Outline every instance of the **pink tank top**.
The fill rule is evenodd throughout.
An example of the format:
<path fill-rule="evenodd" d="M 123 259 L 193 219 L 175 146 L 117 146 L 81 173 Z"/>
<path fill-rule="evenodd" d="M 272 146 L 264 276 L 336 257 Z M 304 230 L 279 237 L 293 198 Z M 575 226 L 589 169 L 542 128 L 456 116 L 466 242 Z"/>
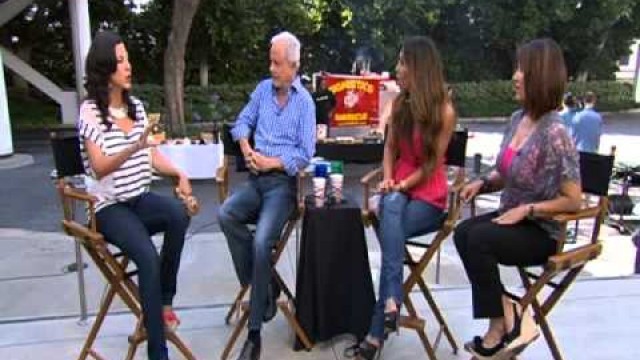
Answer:
<path fill-rule="evenodd" d="M 445 167 L 445 159 L 443 158 L 438 160 L 434 172 L 420 183 L 412 187 L 408 192 L 409 196 L 413 199 L 421 200 L 442 209 L 446 208 L 448 186 Z M 396 183 L 407 178 L 422 165 L 423 160 L 422 147 L 422 138 L 418 132 L 414 133 L 413 146 L 406 141 L 399 143 L 400 153 L 395 165 L 393 176 Z"/>
<path fill-rule="evenodd" d="M 515 156 L 517 152 L 510 146 L 508 146 L 505 150 L 500 164 L 499 169 L 502 174 L 506 174 L 511 166 L 512 163 Z"/>

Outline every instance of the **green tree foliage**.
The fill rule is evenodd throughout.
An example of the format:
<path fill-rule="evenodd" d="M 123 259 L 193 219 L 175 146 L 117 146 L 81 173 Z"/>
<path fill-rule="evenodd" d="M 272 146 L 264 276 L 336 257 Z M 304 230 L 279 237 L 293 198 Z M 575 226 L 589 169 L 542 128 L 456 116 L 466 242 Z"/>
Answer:
<path fill-rule="evenodd" d="M 74 88 L 75 79 L 72 40 L 69 15 L 68 0 L 37 0 L 19 15 L 0 28 L 0 43 L 15 53 L 30 64 L 34 68 L 47 76 L 60 86 Z M 91 1 L 89 6 L 92 35 L 98 28 L 110 28 L 127 32 L 132 14 L 130 10 L 133 5 L 128 1 Z"/>
<path fill-rule="evenodd" d="M 428 34 L 436 41 L 444 59 L 449 80 L 453 82 L 507 79 L 511 76 L 517 46 L 535 37 L 553 37 L 563 48 L 570 74 L 575 79 L 611 79 L 616 69 L 616 61 L 628 52 L 632 39 L 640 37 L 640 1 L 634 0 L 317 0 L 202 0 L 193 25 L 186 55 L 186 84 L 198 84 L 198 70 L 202 61 L 209 63 L 210 83 L 229 83 L 252 82 L 268 75 L 268 41 L 275 32 L 285 29 L 297 34 L 303 42 L 303 71 L 308 73 L 316 71 L 349 72 L 356 54 L 361 50 L 372 55 L 372 69 L 376 71 L 393 71 L 400 45 L 405 35 Z M 73 86 L 73 62 L 68 15 L 68 0 L 36 0 L 32 7 L 0 29 L 0 42 L 22 56 L 28 56 L 30 64 L 62 85 Z M 101 27 L 116 28 L 127 42 L 137 82 L 162 84 L 162 61 L 171 19 L 171 0 L 151 0 L 140 13 L 130 12 L 131 0 L 114 1 L 90 1 L 92 32 Z"/>

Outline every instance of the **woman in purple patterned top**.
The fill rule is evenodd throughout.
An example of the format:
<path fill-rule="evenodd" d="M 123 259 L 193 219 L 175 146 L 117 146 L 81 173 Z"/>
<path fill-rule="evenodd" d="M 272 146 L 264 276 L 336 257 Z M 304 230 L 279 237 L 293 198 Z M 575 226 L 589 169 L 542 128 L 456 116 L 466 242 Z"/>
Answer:
<path fill-rule="evenodd" d="M 474 318 L 489 318 L 489 326 L 483 337 L 477 336 L 465 345 L 466 349 L 479 359 L 492 359 L 523 348 L 538 337 L 538 329 L 529 312 L 524 312 L 505 295 L 497 264 L 512 266 L 528 266 L 544 264 L 550 256 L 557 252 L 557 239 L 560 233 L 560 226 L 550 218 L 556 213 L 578 211 L 581 201 L 578 156 L 572 141 L 568 135 L 556 110 L 561 102 L 566 85 L 566 69 L 562 53 L 557 44 L 551 39 L 537 39 L 524 45 L 517 50 L 517 67 L 513 76 L 515 96 L 523 108 L 513 114 L 504 136 L 496 163 L 496 170 L 466 185 L 460 194 L 466 202 L 479 193 L 502 190 L 500 206 L 497 211 L 468 219 L 455 228 L 454 241 L 472 287 L 472 294 Z"/>

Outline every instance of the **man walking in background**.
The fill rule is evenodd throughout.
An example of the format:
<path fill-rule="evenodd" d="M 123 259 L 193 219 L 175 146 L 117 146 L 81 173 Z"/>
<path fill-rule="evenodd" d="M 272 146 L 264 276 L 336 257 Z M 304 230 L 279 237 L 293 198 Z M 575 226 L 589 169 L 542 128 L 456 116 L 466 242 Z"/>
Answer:
<path fill-rule="evenodd" d="M 575 115 L 573 122 L 573 138 L 578 151 L 591 152 L 598 152 L 603 123 L 601 115 L 595 110 L 596 98 L 595 93 L 588 91 L 584 98 L 584 109 Z"/>

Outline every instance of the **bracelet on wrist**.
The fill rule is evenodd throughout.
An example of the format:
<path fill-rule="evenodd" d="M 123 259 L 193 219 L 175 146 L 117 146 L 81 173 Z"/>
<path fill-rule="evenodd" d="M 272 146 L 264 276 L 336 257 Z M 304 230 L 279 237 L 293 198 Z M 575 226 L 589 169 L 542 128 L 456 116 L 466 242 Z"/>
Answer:
<path fill-rule="evenodd" d="M 480 177 L 479 180 L 482 181 L 481 190 L 489 190 L 491 186 L 490 180 L 488 176 L 484 175 Z"/>

